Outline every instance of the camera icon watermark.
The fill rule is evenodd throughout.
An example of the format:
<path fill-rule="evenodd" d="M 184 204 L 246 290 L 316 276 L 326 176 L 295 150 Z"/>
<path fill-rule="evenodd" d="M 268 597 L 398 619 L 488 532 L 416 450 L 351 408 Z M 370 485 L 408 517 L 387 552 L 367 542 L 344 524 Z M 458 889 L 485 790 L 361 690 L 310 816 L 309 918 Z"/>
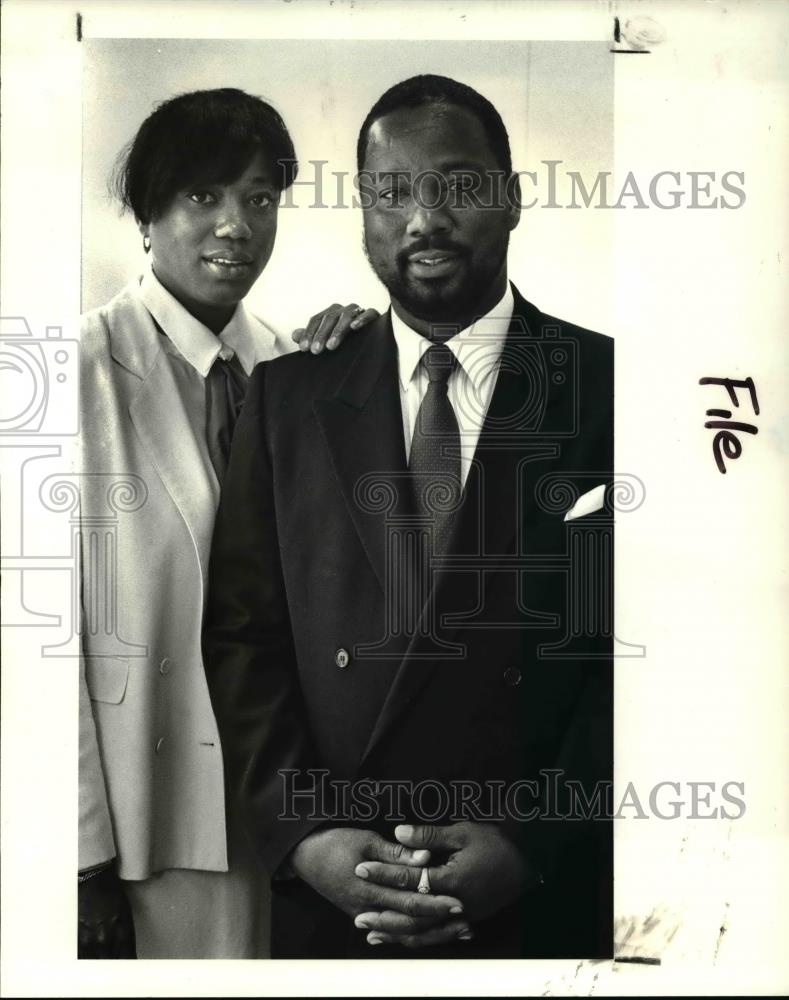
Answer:
<path fill-rule="evenodd" d="M 68 526 L 56 524 L 39 491 L 42 480 L 55 472 L 66 474 L 75 468 L 79 425 L 79 340 L 63 336 L 63 325 L 46 325 L 43 336 L 34 334 L 25 316 L 0 316 L 0 466 L 3 480 L 2 521 L 3 628 L 30 630 L 41 639 L 38 649 L 43 650 L 50 629 L 59 629 L 70 616 L 61 614 L 65 607 L 60 586 L 64 569 L 73 582 L 76 566 L 69 550 Z"/>
<path fill-rule="evenodd" d="M 79 428 L 78 397 L 78 341 L 64 338 L 60 326 L 47 326 L 44 338 L 34 336 L 25 317 L 1 317 L 0 322 L 0 435 L 76 435 Z"/>

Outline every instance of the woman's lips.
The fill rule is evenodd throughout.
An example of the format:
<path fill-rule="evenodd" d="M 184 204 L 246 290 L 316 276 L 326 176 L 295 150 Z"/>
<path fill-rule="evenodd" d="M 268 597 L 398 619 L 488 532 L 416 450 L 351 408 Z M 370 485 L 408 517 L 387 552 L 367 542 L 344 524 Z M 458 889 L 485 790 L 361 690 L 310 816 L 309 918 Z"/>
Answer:
<path fill-rule="evenodd" d="M 222 253 L 203 255 L 203 261 L 208 269 L 213 275 L 224 278 L 239 278 L 248 276 L 253 266 L 253 260 L 248 254 Z"/>

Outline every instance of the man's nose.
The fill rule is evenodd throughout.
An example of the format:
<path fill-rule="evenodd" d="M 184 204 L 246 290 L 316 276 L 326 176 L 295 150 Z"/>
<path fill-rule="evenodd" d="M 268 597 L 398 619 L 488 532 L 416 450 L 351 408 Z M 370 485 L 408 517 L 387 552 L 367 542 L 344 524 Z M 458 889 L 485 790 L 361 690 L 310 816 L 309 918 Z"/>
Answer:
<path fill-rule="evenodd" d="M 239 206 L 230 206 L 218 217 L 214 231 L 216 238 L 226 238 L 238 240 L 243 240 L 251 238 L 252 230 L 245 218 L 243 211 Z"/>
<path fill-rule="evenodd" d="M 427 174 L 418 176 L 414 184 L 413 195 L 413 208 L 408 225 L 408 234 L 414 236 L 424 236 L 448 231 L 452 223 L 451 217 L 447 211 L 447 191 L 439 176 L 429 171 Z"/>
<path fill-rule="evenodd" d="M 407 227 L 408 234 L 412 236 L 428 236 L 432 234 L 448 232 L 451 227 L 451 221 L 448 214 L 443 206 L 434 207 L 427 207 L 423 205 L 415 204 L 413 211 L 410 216 Z"/>

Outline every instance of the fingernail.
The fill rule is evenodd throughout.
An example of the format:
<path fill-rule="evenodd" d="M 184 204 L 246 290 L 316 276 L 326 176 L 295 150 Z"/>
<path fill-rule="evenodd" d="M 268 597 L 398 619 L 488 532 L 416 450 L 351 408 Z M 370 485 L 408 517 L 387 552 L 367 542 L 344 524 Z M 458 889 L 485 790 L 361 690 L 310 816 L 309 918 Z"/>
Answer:
<path fill-rule="evenodd" d="M 308 342 L 304 340 L 303 340 L 299 343 L 299 347 L 301 351 L 306 351 L 310 348 L 308 347 L 310 346 Z"/>
<path fill-rule="evenodd" d="M 409 838 L 413 836 L 414 828 L 410 825 L 401 825 L 397 827 L 395 832 L 397 836 L 402 837 Z"/>
<path fill-rule="evenodd" d="M 450 908 L 450 914 L 460 914 L 464 911 L 462 905 L 457 905 Z"/>
<path fill-rule="evenodd" d="M 350 326 L 351 329 L 357 329 L 360 325 L 359 319 L 355 319 L 351 321 Z"/>
<path fill-rule="evenodd" d="M 354 922 L 356 927 L 360 929 L 370 929 L 370 924 L 359 915 Z"/>
<path fill-rule="evenodd" d="M 328 349 L 333 349 L 337 344 L 337 337 L 330 337 L 326 345 Z"/>
<path fill-rule="evenodd" d="M 470 929 L 466 929 L 458 935 L 458 938 L 465 941 L 473 939 L 473 934 Z"/>
<path fill-rule="evenodd" d="M 362 863 L 356 867 L 355 872 L 356 875 L 361 878 L 366 879 L 369 877 L 369 871 Z"/>
<path fill-rule="evenodd" d="M 321 350 L 321 346 L 320 342 L 316 341 L 312 343 L 312 345 L 311 349 L 313 353 L 317 353 Z"/>
<path fill-rule="evenodd" d="M 370 945 L 374 946 L 379 945 L 383 943 L 383 939 L 379 937 L 368 936 L 367 940 Z"/>

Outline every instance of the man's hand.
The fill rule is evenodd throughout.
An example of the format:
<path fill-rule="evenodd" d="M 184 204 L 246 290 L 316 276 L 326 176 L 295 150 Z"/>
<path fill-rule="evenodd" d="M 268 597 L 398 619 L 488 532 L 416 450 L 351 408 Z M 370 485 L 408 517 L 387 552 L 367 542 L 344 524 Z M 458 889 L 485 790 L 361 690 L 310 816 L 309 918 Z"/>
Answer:
<path fill-rule="evenodd" d="M 446 858 L 445 862 L 428 869 L 431 892 L 457 897 L 462 901 L 465 919 L 475 921 L 490 916 L 515 900 L 524 890 L 538 883 L 536 873 L 530 873 L 520 853 L 512 842 L 493 824 L 463 822 L 446 826 L 398 826 L 394 834 L 401 844 L 415 851 L 426 848 Z M 395 943 L 414 948 L 446 943 L 457 938 L 468 939 L 472 934 L 451 933 L 449 925 L 415 933 L 405 926 L 399 914 L 369 911 L 358 915 L 357 925 L 369 929 L 368 941 L 378 943 Z M 358 877 L 377 886 L 416 890 L 422 870 L 409 865 L 372 859 L 357 865 L 355 872 Z"/>
<path fill-rule="evenodd" d="M 388 841 L 376 833 L 359 829 L 333 828 L 315 832 L 299 843 L 290 856 L 290 865 L 294 872 L 318 892 L 347 914 L 354 917 L 369 911 L 386 911 L 404 932 L 426 932 L 448 922 L 455 926 L 453 937 L 468 925 L 460 917 L 462 906 L 456 898 L 440 895 L 422 895 L 415 891 L 421 869 L 431 858 L 428 850 L 412 850 L 399 844 Z M 408 890 L 398 886 L 396 879 L 390 883 L 380 884 L 357 877 L 353 872 L 363 863 L 384 866 L 388 869 L 411 871 L 415 873 L 414 890 Z"/>
<path fill-rule="evenodd" d="M 302 351 L 311 351 L 316 354 L 321 352 L 325 346 L 331 351 L 342 343 L 349 331 L 356 331 L 380 316 L 376 309 L 363 309 L 354 303 L 345 306 L 335 303 L 312 317 L 306 327 L 294 330 L 292 337 Z"/>
<path fill-rule="evenodd" d="M 106 959 L 111 958 L 137 958 L 134 926 L 130 905 L 118 877 L 112 867 L 78 885 L 78 958 Z"/>

